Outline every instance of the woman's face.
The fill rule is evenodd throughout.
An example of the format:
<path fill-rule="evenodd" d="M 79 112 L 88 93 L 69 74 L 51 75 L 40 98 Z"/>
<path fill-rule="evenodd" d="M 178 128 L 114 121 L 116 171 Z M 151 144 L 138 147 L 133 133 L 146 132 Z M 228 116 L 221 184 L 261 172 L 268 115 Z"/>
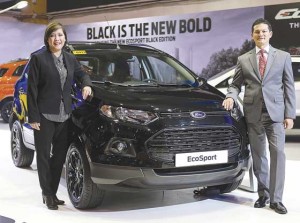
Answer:
<path fill-rule="evenodd" d="M 62 29 L 61 28 L 51 33 L 51 34 L 48 39 L 49 48 L 52 53 L 59 52 L 63 47 L 66 41 L 65 36 Z"/>

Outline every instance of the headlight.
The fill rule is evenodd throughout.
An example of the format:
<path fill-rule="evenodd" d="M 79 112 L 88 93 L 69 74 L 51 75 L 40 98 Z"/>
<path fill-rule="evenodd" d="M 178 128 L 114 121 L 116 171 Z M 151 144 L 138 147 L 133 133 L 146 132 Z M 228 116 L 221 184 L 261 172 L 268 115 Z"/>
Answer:
<path fill-rule="evenodd" d="M 146 111 L 130 109 L 125 108 L 121 107 L 115 107 L 107 105 L 103 105 L 100 109 L 101 113 L 108 117 L 126 122 L 130 122 L 132 123 L 146 125 L 158 118 L 157 117 L 156 115 L 150 112 Z"/>

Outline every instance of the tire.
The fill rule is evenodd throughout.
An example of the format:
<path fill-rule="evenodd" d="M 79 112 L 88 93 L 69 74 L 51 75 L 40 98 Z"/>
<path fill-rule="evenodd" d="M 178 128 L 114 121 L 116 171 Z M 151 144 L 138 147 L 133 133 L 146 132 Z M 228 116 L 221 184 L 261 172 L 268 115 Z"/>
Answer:
<path fill-rule="evenodd" d="M 69 148 L 66 159 L 66 183 L 69 197 L 71 202 L 75 208 L 82 209 L 87 209 L 94 208 L 98 206 L 102 203 L 104 196 L 104 190 L 99 189 L 97 185 L 91 180 L 90 167 L 84 151 L 82 147 L 75 143 L 72 143 Z"/>
<path fill-rule="evenodd" d="M 4 122 L 8 123 L 9 121 L 9 119 L 11 115 L 13 102 L 12 101 L 8 101 L 4 103 L 1 110 L 1 116 Z"/>
<path fill-rule="evenodd" d="M 241 180 L 228 184 L 220 185 L 216 186 L 208 187 L 208 189 L 213 189 L 217 190 L 215 189 L 219 190 L 219 193 L 222 194 L 231 192 L 238 188 L 242 182 L 242 178 Z"/>
<path fill-rule="evenodd" d="M 22 133 L 20 125 L 16 120 L 13 124 L 11 131 L 11 154 L 13 162 L 16 167 L 29 167 L 32 163 L 34 156 L 34 150 L 29 149 L 26 147 L 25 146 L 23 142 Z"/>

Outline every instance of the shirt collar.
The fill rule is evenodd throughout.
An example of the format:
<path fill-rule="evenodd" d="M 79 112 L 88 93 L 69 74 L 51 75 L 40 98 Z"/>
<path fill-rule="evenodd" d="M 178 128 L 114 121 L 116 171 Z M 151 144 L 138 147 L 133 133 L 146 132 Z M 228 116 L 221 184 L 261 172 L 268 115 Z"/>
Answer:
<path fill-rule="evenodd" d="M 52 55 L 54 59 L 54 61 L 57 61 L 61 63 L 63 62 L 63 54 L 61 53 L 59 57 L 56 57 L 53 53 Z"/>
<path fill-rule="evenodd" d="M 269 54 L 270 46 L 271 45 L 268 45 L 264 48 L 263 48 L 267 54 L 268 52 Z M 255 49 L 256 47 L 256 54 L 258 54 L 261 49 L 256 46 Z"/>

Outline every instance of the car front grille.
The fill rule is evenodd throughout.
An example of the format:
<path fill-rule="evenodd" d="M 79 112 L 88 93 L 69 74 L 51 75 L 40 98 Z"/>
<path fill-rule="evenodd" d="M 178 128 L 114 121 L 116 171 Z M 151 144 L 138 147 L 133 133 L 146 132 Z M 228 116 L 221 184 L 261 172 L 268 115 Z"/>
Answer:
<path fill-rule="evenodd" d="M 170 164 L 175 162 L 175 154 L 182 153 L 200 152 L 209 151 L 213 151 L 228 150 L 228 155 L 229 157 L 233 156 L 238 153 L 241 146 L 241 141 L 240 136 L 233 128 L 229 127 L 207 127 L 203 128 L 199 128 L 177 129 L 165 129 L 161 131 L 148 140 L 146 143 L 148 154 L 152 159 L 161 161 L 166 162 Z"/>

